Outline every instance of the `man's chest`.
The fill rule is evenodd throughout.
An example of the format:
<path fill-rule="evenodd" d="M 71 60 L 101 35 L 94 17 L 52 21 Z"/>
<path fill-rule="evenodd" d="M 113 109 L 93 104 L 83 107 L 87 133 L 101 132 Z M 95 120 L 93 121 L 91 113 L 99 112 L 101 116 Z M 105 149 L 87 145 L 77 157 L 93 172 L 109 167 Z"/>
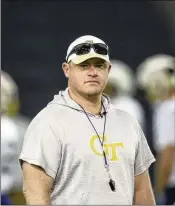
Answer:
<path fill-rule="evenodd" d="M 62 141 L 63 143 L 63 149 L 68 152 L 77 157 L 92 159 L 95 162 L 100 159 L 103 161 L 104 156 L 103 151 L 104 151 L 110 164 L 113 164 L 122 162 L 126 162 L 130 164 L 134 165 L 135 156 L 137 147 L 137 137 L 136 133 L 133 128 L 129 126 L 126 128 L 124 124 L 117 124 L 115 126 L 113 122 L 107 121 L 104 127 L 104 118 L 91 120 L 92 124 L 85 118 L 80 121 L 76 121 L 68 120 L 64 125 L 64 137 Z"/>

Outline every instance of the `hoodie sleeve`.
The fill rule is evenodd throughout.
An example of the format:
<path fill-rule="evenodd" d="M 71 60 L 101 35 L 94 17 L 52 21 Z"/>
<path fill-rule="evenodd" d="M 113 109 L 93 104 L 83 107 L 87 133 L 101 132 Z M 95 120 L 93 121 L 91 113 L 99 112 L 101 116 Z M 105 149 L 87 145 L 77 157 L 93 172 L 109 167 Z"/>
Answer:
<path fill-rule="evenodd" d="M 31 123 L 28 128 L 25 135 L 22 150 L 19 158 L 20 164 L 24 161 L 39 166 L 44 169 L 46 173 L 54 179 L 55 179 L 57 171 L 59 167 L 61 158 L 61 143 L 59 137 L 59 133 L 56 134 L 48 121 L 41 118 L 35 118 Z"/>
<path fill-rule="evenodd" d="M 135 162 L 135 176 L 141 174 L 147 170 L 154 161 L 155 163 L 155 159 L 150 149 L 145 136 L 138 122 L 136 122 L 136 126 L 138 139 L 138 143 L 137 148 Z"/>

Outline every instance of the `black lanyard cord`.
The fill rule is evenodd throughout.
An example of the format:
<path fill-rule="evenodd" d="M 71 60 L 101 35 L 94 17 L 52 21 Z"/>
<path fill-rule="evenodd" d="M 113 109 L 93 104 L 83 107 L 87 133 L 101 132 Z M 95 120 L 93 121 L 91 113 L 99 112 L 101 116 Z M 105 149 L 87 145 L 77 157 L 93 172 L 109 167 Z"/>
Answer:
<path fill-rule="evenodd" d="M 103 131 L 102 142 L 99 135 L 95 127 L 90 119 L 88 115 L 84 109 L 80 104 L 79 106 L 83 109 L 84 113 L 88 119 L 92 126 L 98 137 L 100 143 L 102 147 L 103 153 L 105 164 L 105 166 L 108 166 L 107 160 L 105 152 L 103 148 L 104 142 L 104 138 L 106 123 L 106 115 L 103 115 L 105 116 L 104 125 Z M 105 110 L 104 106 L 103 105 L 102 103 L 102 105 L 104 109 Z M 105 113 L 106 114 L 106 110 Z"/>
<path fill-rule="evenodd" d="M 104 124 L 103 133 L 102 142 L 99 135 L 95 127 L 89 117 L 85 110 L 82 106 L 78 104 L 82 109 L 84 112 L 84 113 L 88 119 L 93 128 L 96 133 L 100 143 L 102 147 L 103 155 L 104 159 L 105 167 L 108 173 L 110 181 L 109 182 L 110 187 L 113 192 L 115 191 L 115 182 L 113 181 L 109 172 L 109 165 L 107 159 L 106 154 L 103 147 L 104 143 L 104 139 L 106 126 L 106 111 L 104 106 L 102 102 L 102 106 L 105 112 L 104 118 L 105 116 Z"/>

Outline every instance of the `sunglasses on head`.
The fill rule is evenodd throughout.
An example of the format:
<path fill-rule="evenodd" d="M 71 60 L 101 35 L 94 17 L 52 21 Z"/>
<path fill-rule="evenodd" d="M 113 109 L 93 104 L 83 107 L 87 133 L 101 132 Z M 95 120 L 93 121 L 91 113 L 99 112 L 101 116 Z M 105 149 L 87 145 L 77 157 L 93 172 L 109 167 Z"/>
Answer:
<path fill-rule="evenodd" d="M 75 53 L 77 55 L 81 55 L 88 54 L 90 51 L 92 47 L 96 53 L 99 54 L 103 55 L 107 55 L 109 51 L 108 50 L 108 46 L 104 44 L 100 43 L 88 44 L 90 43 L 82 43 L 84 44 L 80 44 L 74 47 L 69 54 L 66 60 L 68 61 L 69 56 Z"/>

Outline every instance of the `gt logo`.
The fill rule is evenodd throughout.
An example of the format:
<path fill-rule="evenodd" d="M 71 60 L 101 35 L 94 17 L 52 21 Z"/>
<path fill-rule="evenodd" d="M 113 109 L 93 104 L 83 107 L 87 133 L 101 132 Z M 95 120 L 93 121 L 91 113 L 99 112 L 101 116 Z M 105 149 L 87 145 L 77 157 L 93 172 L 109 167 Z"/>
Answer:
<path fill-rule="evenodd" d="M 111 161 L 115 161 L 119 160 L 119 157 L 117 151 L 119 147 L 122 148 L 124 148 L 124 146 L 122 142 L 107 143 L 107 139 L 105 135 L 104 140 L 104 142 L 103 147 L 104 145 L 104 150 L 107 156 L 109 156 Z M 101 147 L 99 148 L 97 148 L 97 144 L 99 140 L 97 135 L 93 136 L 92 136 L 90 140 L 90 146 L 92 150 L 95 154 L 99 156 L 103 156 L 103 153 Z M 103 139 L 100 136 L 101 140 Z"/>

